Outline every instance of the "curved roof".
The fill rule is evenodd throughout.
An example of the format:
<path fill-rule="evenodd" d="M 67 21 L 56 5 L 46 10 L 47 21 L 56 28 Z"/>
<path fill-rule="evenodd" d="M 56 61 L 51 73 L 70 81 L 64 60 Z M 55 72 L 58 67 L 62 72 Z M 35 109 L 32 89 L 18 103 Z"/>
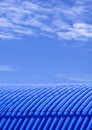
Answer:
<path fill-rule="evenodd" d="M 24 130 L 24 129 L 28 130 L 32 129 L 33 130 L 43 130 L 41 129 L 48 130 L 61 130 L 59 129 L 65 130 L 70 129 L 68 130 L 73 130 L 73 129 L 77 130 L 81 129 L 82 130 L 91 130 L 92 128 L 92 86 L 90 85 L 85 84 L 77 85 L 65 85 L 61 84 L 63 85 L 42 85 L 34 86 L 36 85 L 16 86 L 0 86 L 0 96 L 1 94 L 0 101 L 0 105 L 1 125 L 1 129 L 8 130 L 12 130 L 14 127 L 14 130 Z"/>

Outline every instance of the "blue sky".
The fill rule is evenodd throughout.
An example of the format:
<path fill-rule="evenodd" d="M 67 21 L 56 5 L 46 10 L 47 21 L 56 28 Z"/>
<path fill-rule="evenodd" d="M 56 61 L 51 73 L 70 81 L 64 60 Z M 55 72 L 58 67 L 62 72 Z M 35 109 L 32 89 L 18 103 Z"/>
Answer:
<path fill-rule="evenodd" d="M 23 83 L 27 84 L 34 83 L 46 83 L 79 82 L 92 82 L 92 42 L 91 44 L 92 38 L 92 4 L 91 0 L 60 0 L 61 1 L 53 0 L 45 0 L 47 1 L 39 0 L 1 0 L 0 3 L 0 83 Z"/>

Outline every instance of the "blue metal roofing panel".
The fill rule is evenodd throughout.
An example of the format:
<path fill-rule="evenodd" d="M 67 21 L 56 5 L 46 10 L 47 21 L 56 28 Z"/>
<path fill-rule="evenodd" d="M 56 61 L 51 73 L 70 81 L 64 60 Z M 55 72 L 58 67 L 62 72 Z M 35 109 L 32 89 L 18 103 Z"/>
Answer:
<path fill-rule="evenodd" d="M 92 130 L 92 85 L 84 84 L 85 85 L 81 84 L 79 85 L 46 85 L 36 86 L 32 85 L 20 86 L 8 86 L 0 87 L 1 92 L 0 90 L 1 95 L 0 100 L 0 117 L 1 121 L 0 124 L 1 130 L 52 130 L 87 130 Z"/>

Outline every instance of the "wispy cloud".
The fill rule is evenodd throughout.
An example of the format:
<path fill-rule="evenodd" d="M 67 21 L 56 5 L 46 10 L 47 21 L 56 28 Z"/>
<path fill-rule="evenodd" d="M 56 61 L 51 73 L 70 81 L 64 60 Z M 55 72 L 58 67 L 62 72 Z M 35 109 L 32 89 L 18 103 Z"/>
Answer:
<path fill-rule="evenodd" d="M 85 74 L 71 73 L 59 73 L 55 75 L 57 78 L 61 79 L 61 82 L 63 80 L 75 82 L 86 82 L 84 83 L 88 82 L 91 82 L 92 84 L 92 74 Z"/>
<path fill-rule="evenodd" d="M 9 72 L 13 71 L 17 71 L 17 69 L 10 66 L 4 65 L 0 65 L 0 71 L 4 71 L 8 72 L 9 70 Z"/>
<path fill-rule="evenodd" d="M 23 36 L 24 35 L 28 35 L 30 36 L 35 35 L 33 36 L 45 35 L 49 37 L 53 36 L 60 39 L 72 40 L 70 39 L 79 40 L 88 40 L 92 38 L 92 21 L 91 19 L 92 15 L 91 10 L 92 12 L 92 4 L 91 0 L 83 0 L 85 1 L 80 0 L 70 1 L 66 3 L 62 0 L 61 2 L 57 1 L 53 1 L 47 0 L 49 1 L 35 0 L 12 0 L 2 0 L 4 1 L 0 1 L 0 38 L 3 39 L 10 39 L 19 38 Z"/>

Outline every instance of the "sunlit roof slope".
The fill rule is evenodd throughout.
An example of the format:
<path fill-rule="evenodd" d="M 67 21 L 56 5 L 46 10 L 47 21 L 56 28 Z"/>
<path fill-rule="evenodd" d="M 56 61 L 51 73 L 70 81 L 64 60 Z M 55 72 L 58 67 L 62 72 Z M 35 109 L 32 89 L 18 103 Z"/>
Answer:
<path fill-rule="evenodd" d="M 59 85 L 9 85 L 4 85 L 0 86 L 0 110 L 1 124 L 0 126 L 2 130 L 32 130 L 80 130 L 78 129 L 85 130 L 92 130 L 92 85 L 84 84 L 70 84 L 72 85 L 66 84 L 63 84 Z"/>

